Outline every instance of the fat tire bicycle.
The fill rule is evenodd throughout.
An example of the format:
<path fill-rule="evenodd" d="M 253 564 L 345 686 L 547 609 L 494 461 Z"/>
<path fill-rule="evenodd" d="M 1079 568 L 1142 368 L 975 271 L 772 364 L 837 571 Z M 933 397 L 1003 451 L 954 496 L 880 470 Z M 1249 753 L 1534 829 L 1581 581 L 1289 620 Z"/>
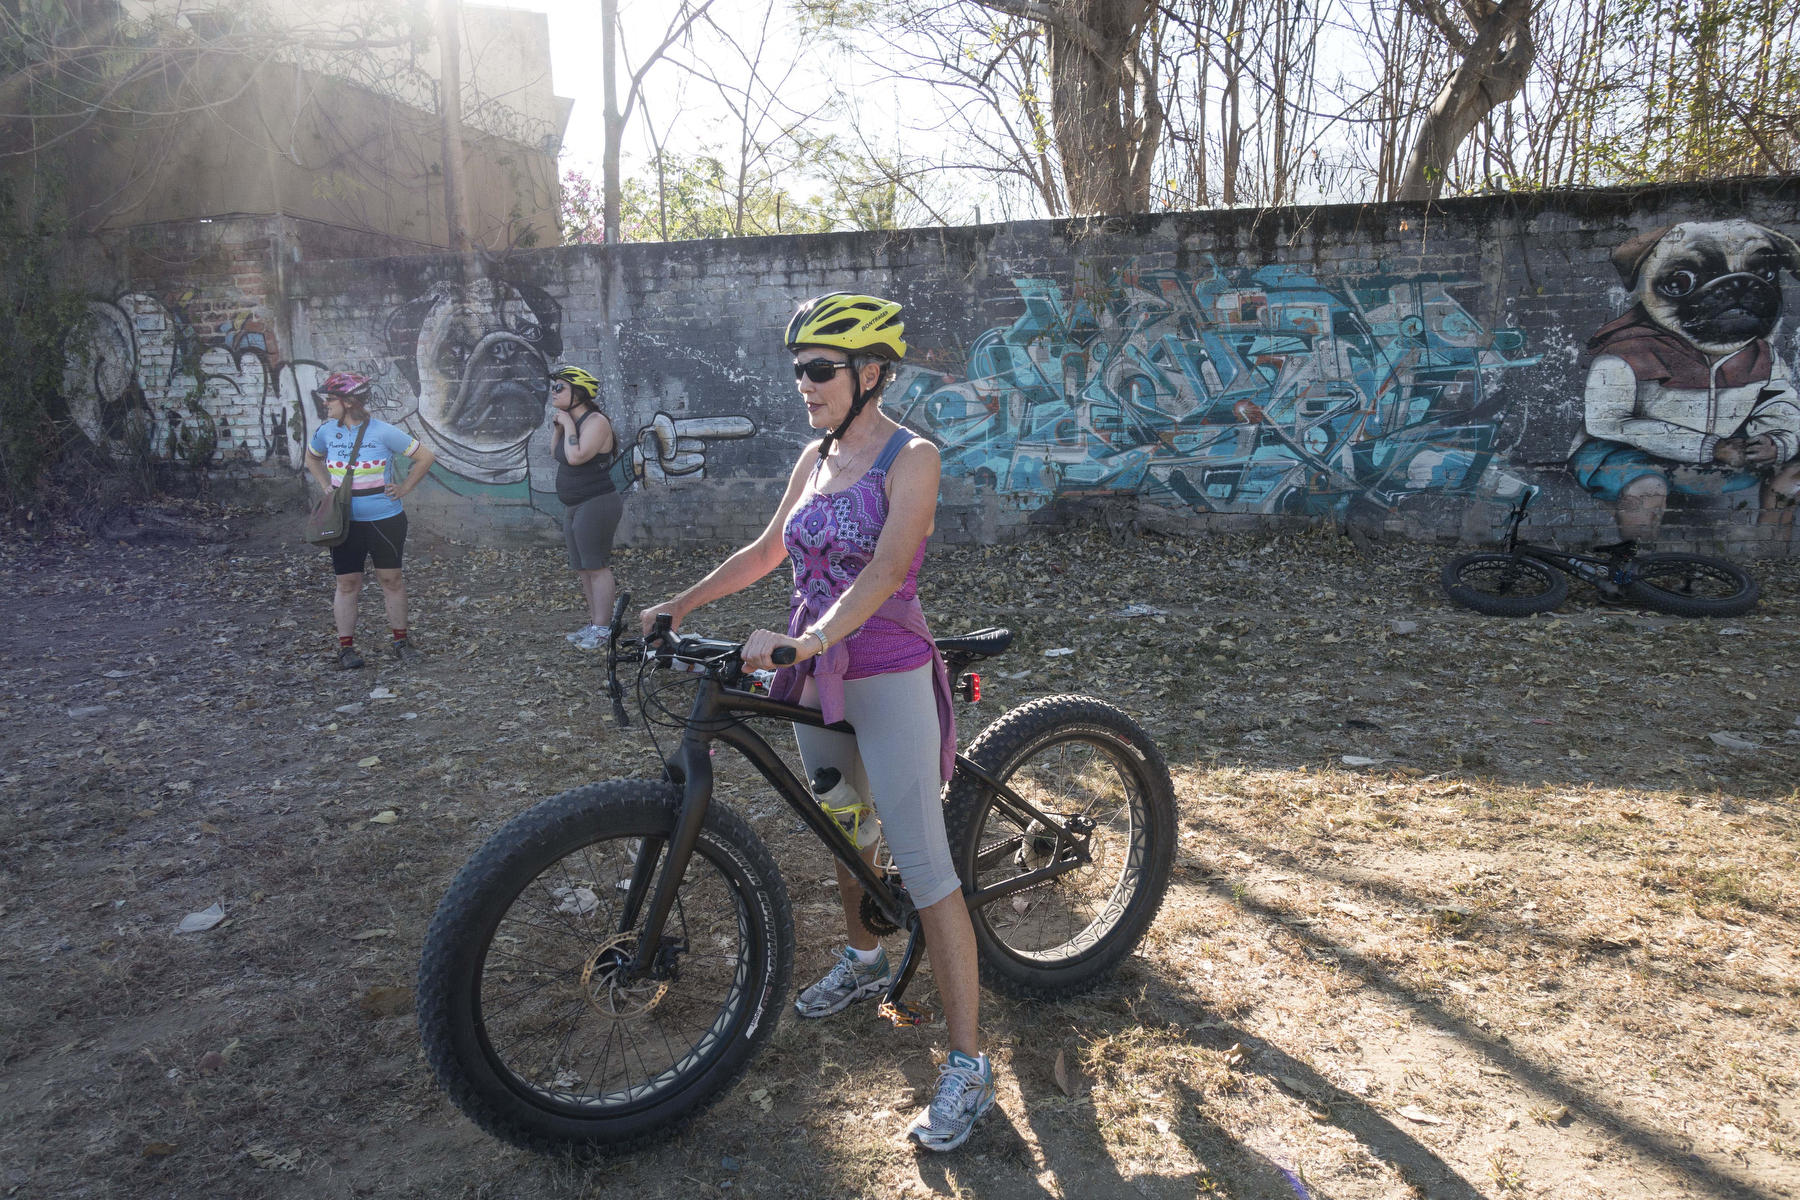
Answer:
<path fill-rule="evenodd" d="M 1688 617 L 1726 617 L 1746 614 L 1757 604 L 1760 588 L 1754 577 L 1730 561 L 1692 553 L 1639 553 L 1636 541 L 1626 540 L 1579 553 L 1523 541 L 1519 535 L 1529 503 L 1539 489 L 1527 487 L 1512 508 L 1504 550 L 1464 554 L 1443 565 L 1439 582 L 1451 600 L 1475 611 L 1494 616 L 1525 616 L 1557 609 L 1568 597 L 1571 574 L 1595 587 L 1604 603 L 1632 602 L 1659 612 Z"/>
<path fill-rule="evenodd" d="M 910 938 L 880 1010 L 897 1024 L 919 1024 L 927 1015 L 902 999 L 925 950 L 922 924 L 896 871 L 866 862 L 852 838 L 747 719 L 767 718 L 853 732 L 847 723 L 825 724 L 819 711 L 775 701 L 742 664 L 739 643 L 670 633 L 665 617 L 645 640 L 618 636 L 630 597 L 618 598 L 606 657 L 607 689 L 617 722 L 628 724 L 618 666 L 635 663 L 640 716 L 674 718 L 683 734 L 661 777 L 586 784 L 543 801 L 501 827 L 464 865 L 439 904 L 426 936 L 418 979 L 417 1012 L 425 1053 L 441 1086 L 471 1121 L 501 1140 L 535 1151 L 586 1159 L 624 1151 L 675 1133 L 728 1091 L 771 1038 L 789 998 L 795 936 L 788 892 L 772 856 L 744 817 L 713 795 L 713 743 L 738 750 L 863 887 L 862 920 L 877 935 L 906 930 Z M 959 755 L 944 797 L 947 831 L 975 931 L 983 983 L 1014 996 L 1045 999 L 1073 995 L 1099 985 L 1132 952 L 1159 909 L 1170 874 L 1177 828 L 1172 783 L 1163 757 L 1145 730 L 1122 710 L 1093 696 L 1059 695 L 1031 701 L 1000 716 Z M 936 641 L 964 701 L 979 699 L 979 677 L 966 669 L 1010 645 L 1010 631 L 991 629 Z M 684 719 L 647 682 L 654 670 L 690 671 L 694 697 Z"/>

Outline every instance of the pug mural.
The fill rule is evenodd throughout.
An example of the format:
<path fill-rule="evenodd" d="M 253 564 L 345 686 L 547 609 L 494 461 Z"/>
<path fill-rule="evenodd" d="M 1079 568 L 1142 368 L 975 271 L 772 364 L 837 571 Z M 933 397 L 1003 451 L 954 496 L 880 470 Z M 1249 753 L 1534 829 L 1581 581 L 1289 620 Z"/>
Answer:
<path fill-rule="evenodd" d="M 1778 231 L 1744 220 L 1682 223 L 1629 238 L 1611 257 L 1635 303 L 1624 315 L 1600 328 L 1586 343 L 1593 356 L 1586 379 L 1584 428 L 1568 463 L 1580 485 L 1614 506 L 1622 537 L 1654 541 L 1670 494 L 1757 497 L 1761 521 L 1791 521 L 1794 495 L 1800 491 L 1800 405 L 1789 370 L 1771 344 L 1783 307 L 1781 271 L 1800 275 L 1800 244 Z"/>
<path fill-rule="evenodd" d="M 548 364 L 562 352 L 561 306 L 541 288 L 527 284 L 480 278 L 468 284 L 436 282 L 426 294 L 399 306 L 390 316 L 385 329 L 388 352 L 418 401 L 414 411 L 395 421 L 433 447 L 444 470 L 471 482 L 488 486 L 528 484 L 533 465 L 544 479 L 553 473 L 545 426 Z"/>

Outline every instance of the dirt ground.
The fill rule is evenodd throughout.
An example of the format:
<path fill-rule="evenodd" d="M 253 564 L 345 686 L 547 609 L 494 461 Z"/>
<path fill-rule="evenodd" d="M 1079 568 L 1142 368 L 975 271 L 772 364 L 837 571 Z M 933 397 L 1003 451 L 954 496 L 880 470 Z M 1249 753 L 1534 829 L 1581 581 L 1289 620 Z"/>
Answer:
<path fill-rule="evenodd" d="M 892 1030 L 863 1007 L 822 1023 L 788 1019 L 733 1093 L 675 1141 L 589 1169 L 538 1158 L 491 1142 L 448 1105 L 422 1061 L 409 992 L 431 910 L 460 863 L 500 824 L 539 798 L 592 779 L 655 771 L 650 742 L 603 719 L 592 658 L 567 646 L 576 592 L 556 553 L 414 542 L 407 565 L 422 663 L 333 670 L 325 555 L 281 541 L 276 517 L 212 512 L 233 534 L 220 545 L 1 544 L 0 739 L 0 1195 L 28 1197 L 1259 1197 L 1776 1197 L 1800 1192 L 1800 674 L 1800 562 L 1758 565 L 1766 599 L 1750 617 L 1694 622 L 1601 607 L 1579 593 L 1558 617 L 1500 621 L 1452 608 L 1436 590 L 1437 548 L 1383 544 L 1363 553 L 1333 535 L 1113 542 L 1085 532 L 1003 549 L 936 549 L 923 597 L 939 633 L 1005 623 L 1019 640 L 985 675 L 987 699 L 963 713 L 966 733 L 1031 696 L 1081 690 L 1112 698 L 1149 724 L 1171 761 L 1182 815 L 1177 870 L 1161 918 L 1113 984 L 1058 1005 L 984 997 L 983 1026 L 1001 1081 L 1000 1103 L 961 1152 L 918 1156 L 900 1140 L 943 1030 Z M 839 939 L 826 855 L 739 770 L 725 788 L 781 861 L 798 918 L 797 984 L 822 971 Z M 620 577 L 643 599 L 659 596 L 711 564 L 705 553 L 621 553 Z M 780 614 L 785 589 L 774 580 L 689 622 L 692 630 L 737 635 Z M 205 933 L 176 933 L 181 918 L 218 903 L 226 920 Z M 383 623 L 372 583 L 363 626 Z"/>

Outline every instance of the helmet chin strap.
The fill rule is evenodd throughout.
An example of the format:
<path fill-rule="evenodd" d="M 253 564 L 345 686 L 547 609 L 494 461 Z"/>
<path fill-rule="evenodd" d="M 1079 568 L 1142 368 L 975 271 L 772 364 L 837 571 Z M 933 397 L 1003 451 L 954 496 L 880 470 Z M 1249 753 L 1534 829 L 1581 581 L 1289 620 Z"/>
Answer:
<path fill-rule="evenodd" d="M 838 442 L 871 398 L 879 393 L 880 386 L 873 392 L 865 391 L 860 382 L 860 369 L 852 369 L 852 405 L 845 419 L 834 429 L 829 432 L 822 438 L 818 454 L 821 462 L 825 459 L 832 445 Z"/>

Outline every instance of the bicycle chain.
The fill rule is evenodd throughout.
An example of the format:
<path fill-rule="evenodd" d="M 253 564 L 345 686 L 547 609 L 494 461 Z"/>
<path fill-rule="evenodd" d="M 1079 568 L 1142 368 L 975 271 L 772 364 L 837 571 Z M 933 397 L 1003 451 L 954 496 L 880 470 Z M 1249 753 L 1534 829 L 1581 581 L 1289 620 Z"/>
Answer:
<path fill-rule="evenodd" d="M 1011 894 L 1015 896 L 1022 895 L 1031 891 L 1040 890 L 1058 883 L 1069 872 L 1065 872 L 1060 874 L 1048 877 L 1037 882 L 1021 888 Z M 983 846 L 978 853 L 978 858 L 989 850 L 989 846 Z M 1002 840 L 1014 840 L 1010 838 Z"/>

